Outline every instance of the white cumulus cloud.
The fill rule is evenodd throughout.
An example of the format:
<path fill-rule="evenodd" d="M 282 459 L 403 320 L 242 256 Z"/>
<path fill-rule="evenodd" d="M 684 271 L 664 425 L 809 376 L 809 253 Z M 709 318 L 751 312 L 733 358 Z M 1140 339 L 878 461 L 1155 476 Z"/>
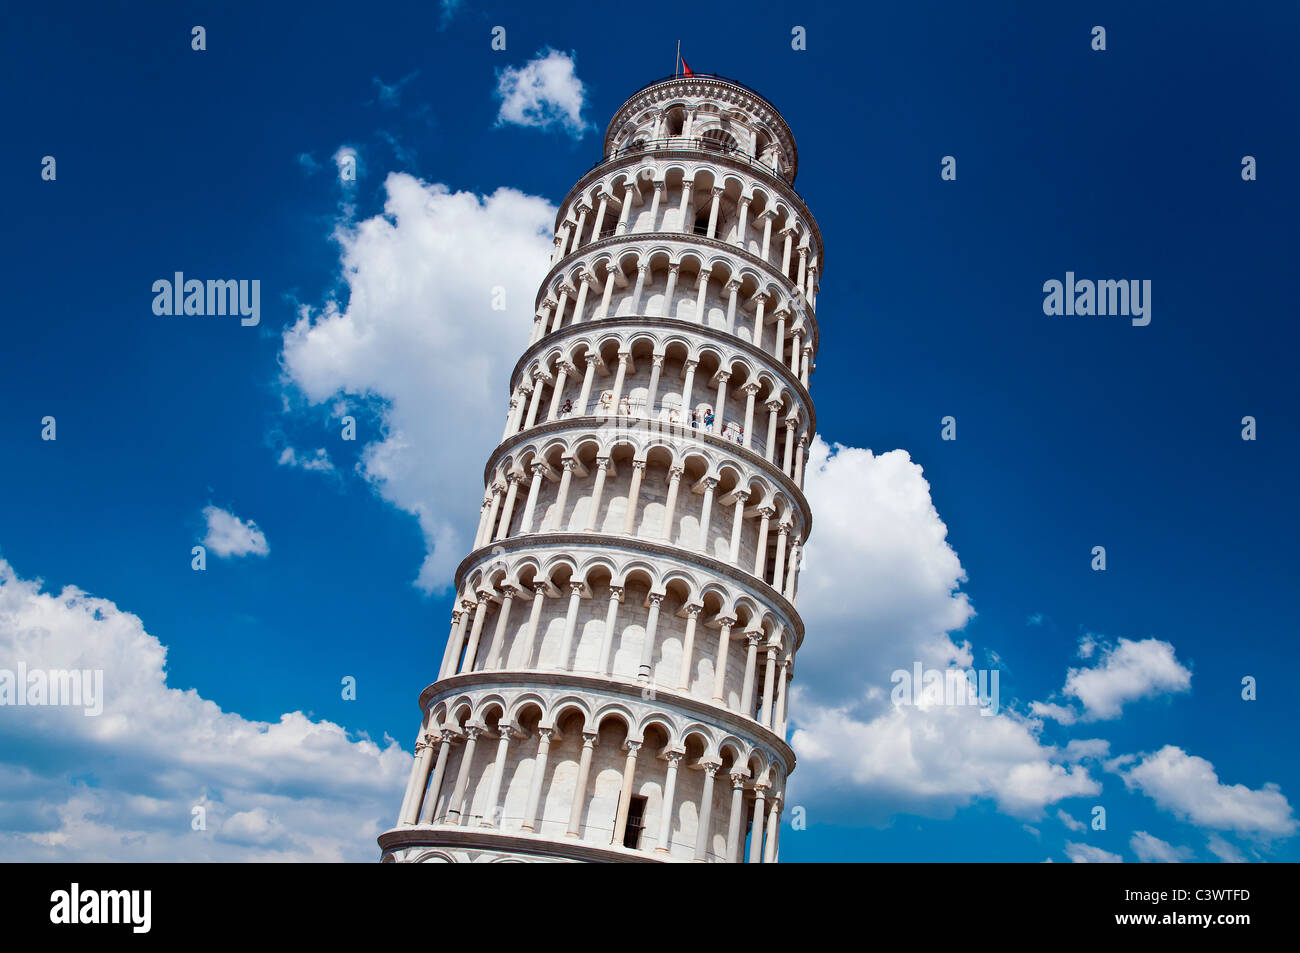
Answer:
<path fill-rule="evenodd" d="M 528 127 L 545 128 L 558 124 L 575 138 L 581 138 L 588 126 L 581 116 L 585 100 L 585 86 L 577 76 L 572 55 L 546 48 L 522 67 L 507 67 L 499 73 L 496 95 L 501 101 L 497 119 L 498 124 L 514 124 Z"/>
<path fill-rule="evenodd" d="M 1124 703 L 1163 694 L 1190 691 L 1191 672 L 1177 660 L 1173 646 L 1169 643 L 1152 638 L 1136 641 L 1120 638 L 1116 647 L 1105 649 L 1096 667 L 1068 671 L 1064 693 L 1076 698 L 1084 705 L 1086 720 L 1118 718 Z"/>
<path fill-rule="evenodd" d="M 481 465 L 500 438 L 508 408 L 508 374 L 531 333 L 534 292 L 549 267 L 554 205 L 508 188 L 483 197 L 393 173 L 385 181 L 387 196 L 383 214 L 338 230 L 347 301 L 329 301 L 316 311 L 306 310 L 284 334 L 281 361 L 288 381 L 313 403 L 336 403 L 339 398 L 377 398 L 382 404 L 382 433 L 364 447 L 359 468 L 384 498 L 418 519 L 428 552 L 416 582 L 428 592 L 444 588 L 472 539 L 482 495 Z M 505 310 L 492 309 L 496 288 L 504 289 Z"/>
<path fill-rule="evenodd" d="M 1062 693 L 1082 704 L 1082 712 L 1055 703 L 1035 702 L 1030 707 L 1035 716 L 1057 720 L 1062 725 L 1118 718 L 1125 704 L 1142 699 L 1190 691 L 1192 672 L 1177 660 L 1173 644 L 1153 638 L 1137 641 L 1120 638 L 1116 646 L 1102 645 L 1089 635 L 1080 640 L 1079 656 L 1090 659 L 1100 650 L 1096 664 L 1089 668 L 1069 668 Z"/>
<path fill-rule="evenodd" d="M 1129 846 L 1141 863 L 1181 863 L 1192 859 L 1195 853 L 1186 847 L 1177 847 L 1145 831 L 1137 831 L 1131 836 Z"/>
<path fill-rule="evenodd" d="M 17 707 L 3 709 L 0 726 L 0 857 L 28 861 L 375 861 L 379 852 L 374 837 L 392 824 L 412 758 L 391 738 L 382 747 L 365 738 L 352 738 L 342 726 L 291 711 L 272 722 L 252 721 L 190 691 L 167 685 L 166 648 L 145 630 L 140 618 L 71 586 L 57 593 L 43 592 L 40 581 L 22 579 L 0 558 L 0 658 L 24 662 L 29 670 L 74 669 L 103 671 L 103 714 L 87 718 L 78 707 Z M 199 815 L 206 830 L 191 829 Z"/>
<path fill-rule="evenodd" d="M 1123 858 L 1119 855 L 1091 845 L 1069 842 L 1065 846 L 1065 851 L 1068 859 L 1074 863 L 1123 863 Z"/>
<path fill-rule="evenodd" d="M 1228 785 L 1221 783 L 1213 764 L 1206 759 L 1189 754 L 1177 746 L 1167 745 L 1155 753 L 1145 755 L 1122 775 L 1126 785 L 1147 795 L 1161 808 L 1200 827 L 1254 836 L 1264 840 L 1291 836 L 1298 828 L 1290 805 L 1277 784 L 1266 783 L 1259 789 L 1252 789 L 1242 784 Z"/>
<path fill-rule="evenodd" d="M 301 452 L 290 446 L 286 446 L 282 451 L 277 461 L 279 465 L 317 472 L 328 472 L 334 470 L 334 466 L 325 448 L 317 448 L 313 453 Z"/>
<path fill-rule="evenodd" d="M 1008 814 L 1035 815 L 1048 805 L 1066 798 L 1098 794 L 1100 787 L 1080 760 L 1106 748 L 1095 746 L 1067 752 L 1039 742 L 1040 722 L 1005 711 L 989 717 L 974 706 L 892 705 L 889 698 L 891 672 L 921 663 L 926 669 L 972 665 L 971 646 L 952 637 L 975 613 L 960 585 L 966 578 L 920 468 L 901 449 L 883 453 L 829 444 L 817 437 L 811 448 L 805 488 L 816 519 L 797 598 L 809 635 L 798 657 L 799 672 L 791 711 L 796 727 L 792 740 L 801 764 L 791 783 L 801 801 L 852 799 L 860 812 L 883 815 L 895 810 L 942 814 L 981 798 L 993 799 Z"/>
<path fill-rule="evenodd" d="M 248 555 L 269 555 L 269 547 L 265 535 L 252 520 L 242 520 L 235 514 L 209 504 L 203 511 L 206 527 L 206 534 L 202 541 L 206 549 L 221 558 L 241 557 Z"/>

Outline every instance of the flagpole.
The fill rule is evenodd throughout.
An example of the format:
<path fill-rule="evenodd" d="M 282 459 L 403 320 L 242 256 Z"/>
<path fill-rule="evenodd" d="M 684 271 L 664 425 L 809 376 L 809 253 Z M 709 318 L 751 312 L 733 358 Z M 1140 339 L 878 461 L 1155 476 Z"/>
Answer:
<path fill-rule="evenodd" d="M 674 78 L 676 78 L 678 74 L 678 67 L 680 60 L 680 38 L 677 44 L 677 51 L 674 68 Z"/>

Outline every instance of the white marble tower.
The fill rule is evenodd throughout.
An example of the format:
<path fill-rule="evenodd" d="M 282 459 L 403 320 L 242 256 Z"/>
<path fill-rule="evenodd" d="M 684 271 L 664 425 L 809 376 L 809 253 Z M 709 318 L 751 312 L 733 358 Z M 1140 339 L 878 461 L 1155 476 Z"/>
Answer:
<path fill-rule="evenodd" d="M 441 671 L 422 693 L 416 759 L 396 826 L 379 836 L 384 861 L 608 860 L 772 863 L 778 860 L 783 796 L 795 758 L 786 740 L 788 688 L 805 629 L 796 608 L 800 553 L 812 520 L 802 489 L 805 454 L 816 423 L 807 385 L 819 342 L 815 308 L 823 252 L 816 222 L 794 189 L 798 153 L 787 123 L 762 96 L 732 80 L 698 75 L 659 80 L 634 93 L 609 122 L 602 160 L 579 179 L 560 207 L 551 269 L 539 290 L 531 337 L 513 372 L 505 433 L 485 465 L 485 493 L 476 541 L 456 571 L 457 600 Z"/>

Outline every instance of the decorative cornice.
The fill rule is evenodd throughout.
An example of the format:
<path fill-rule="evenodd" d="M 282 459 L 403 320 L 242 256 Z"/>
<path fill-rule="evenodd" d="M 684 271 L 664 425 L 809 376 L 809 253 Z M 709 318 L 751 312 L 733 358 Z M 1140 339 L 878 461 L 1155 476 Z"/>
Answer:
<path fill-rule="evenodd" d="M 590 329 L 607 329 L 626 328 L 636 330 L 659 328 L 666 330 L 699 334 L 712 342 L 723 343 L 753 358 L 761 359 L 762 367 L 780 377 L 800 399 L 807 414 L 810 433 L 816 433 L 816 415 L 812 397 L 800 378 L 771 353 L 722 330 L 677 318 L 642 315 L 625 315 L 565 326 L 554 332 L 550 332 L 525 350 L 512 370 L 510 377 L 510 390 L 512 394 L 522 383 L 520 376 L 529 362 L 564 338 L 583 335 Z"/>
<path fill-rule="evenodd" d="M 705 160 L 706 164 L 717 164 L 746 173 L 777 189 L 785 200 L 794 205 L 806 221 L 814 239 L 821 268 L 825 266 L 825 254 L 819 225 L 804 199 L 791 184 L 778 175 L 722 153 L 687 148 L 679 149 L 664 148 L 625 153 L 605 159 L 582 176 L 566 195 L 557 212 L 555 231 L 562 226 L 567 209 L 575 194 L 589 186 L 592 181 L 624 166 L 643 163 L 647 159 L 668 159 Z"/>
<path fill-rule="evenodd" d="M 600 846 L 568 838 L 556 840 L 535 835 L 507 834 L 487 828 L 468 828 L 439 825 L 410 825 L 389 829 L 378 836 L 378 844 L 384 852 L 420 847 L 473 849 L 534 856 L 543 859 L 565 859 L 601 862 L 664 863 L 669 859 L 662 854 L 645 853 L 615 846 Z"/>
<path fill-rule="evenodd" d="M 715 434 L 677 425 L 686 432 L 679 434 L 665 425 L 658 431 L 673 439 L 698 441 L 734 455 L 738 459 L 754 465 L 765 475 L 781 486 L 797 503 L 804 520 L 805 538 L 810 534 L 813 524 L 813 514 L 802 489 L 791 477 L 786 475 L 776 461 L 769 461 L 754 450 Z M 574 416 L 538 424 L 510 436 L 499 443 L 487 460 L 484 470 L 485 483 L 490 478 L 501 459 L 520 444 L 538 437 L 574 429 L 589 433 L 596 432 L 612 420 L 623 421 L 632 428 L 649 419 L 587 416 Z M 533 466 L 544 466 L 538 463 Z"/>
<path fill-rule="evenodd" d="M 724 576 L 766 601 L 787 620 L 796 637 L 793 647 L 797 652 L 803 641 L 805 629 L 801 615 L 780 590 L 744 570 L 705 554 L 661 541 L 610 534 L 564 532 L 560 533 L 531 533 L 490 542 L 472 551 L 462 559 L 454 575 L 454 591 L 461 591 L 466 573 L 483 560 L 500 558 L 503 554 L 524 551 L 540 546 L 587 546 L 608 552 L 613 543 L 614 548 L 672 559 L 689 566 L 698 567 L 719 576 Z"/>
<path fill-rule="evenodd" d="M 579 690 L 622 698 L 644 704 L 644 683 L 621 681 L 607 676 L 552 670 L 512 670 L 506 669 L 455 674 L 431 683 L 420 693 L 419 702 L 422 711 L 426 711 L 442 697 L 454 695 L 467 689 L 481 687 L 540 685 Z M 704 701 L 661 686 L 655 686 L 655 705 L 691 713 L 742 738 L 759 741 L 784 762 L 784 777 L 789 777 L 794 771 L 797 760 L 793 749 L 780 735 L 756 721 L 709 701 Z"/>
<path fill-rule="evenodd" d="M 810 341 L 815 347 L 819 339 L 819 329 L 815 306 L 811 304 L 799 289 L 795 280 L 785 276 L 773 265 L 747 249 L 719 239 L 673 231 L 657 232 L 627 233 L 609 236 L 589 242 L 570 252 L 552 265 L 540 283 L 535 297 L 534 312 L 540 309 L 549 291 L 549 286 L 558 273 L 572 267 L 575 260 L 596 251 L 642 241 L 653 244 L 665 241 L 684 244 L 688 249 L 707 248 L 729 253 L 759 269 L 775 283 L 783 287 L 790 299 L 798 304 L 801 310 L 799 315 L 812 332 Z"/>

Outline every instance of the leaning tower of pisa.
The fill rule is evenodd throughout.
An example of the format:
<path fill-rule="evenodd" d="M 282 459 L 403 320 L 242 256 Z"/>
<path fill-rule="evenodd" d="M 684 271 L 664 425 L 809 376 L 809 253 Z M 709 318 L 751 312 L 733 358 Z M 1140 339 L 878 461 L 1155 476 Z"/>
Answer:
<path fill-rule="evenodd" d="M 512 374 L 504 433 L 485 465 L 485 493 L 476 540 L 458 568 L 450 634 L 438 676 L 423 692 L 415 761 L 396 825 L 378 838 L 385 861 L 676 861 L 773 863 L 779 858 L 783 799 L 795 756 L 786 741 L 789 687 L 805 629 L 796 608 L 800 554 L 812 521 L 802 489 L 805 453 L 816 423 L 807 385 L 819 342 L 815 310 L 822 249 L 817 225 L 794 187 L 798 155 L 789 127 L 769 101 L 736 81 L 698 75 L 658 80 L 635 93 L 612 117 L 602 159 L 574 184 L 557 216 L 552 266 L 538 292 L 531 337 Z"/>

